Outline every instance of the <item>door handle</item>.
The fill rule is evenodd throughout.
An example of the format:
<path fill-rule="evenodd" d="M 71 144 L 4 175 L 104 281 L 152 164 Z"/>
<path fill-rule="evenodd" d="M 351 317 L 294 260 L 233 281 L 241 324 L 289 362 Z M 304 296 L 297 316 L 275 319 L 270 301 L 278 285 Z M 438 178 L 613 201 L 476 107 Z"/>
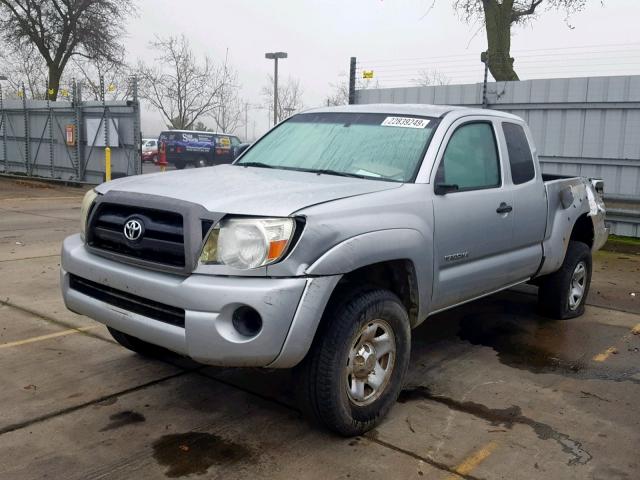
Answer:
<path fill-rule="evenodd" d="M 502 202 L 498 208 L 496 210 L 497 213 L 500 214 L 508 213 L 512 211 L 513 209 L 514 208 L 510 205 L 508 205 L 504 202 Z"/>

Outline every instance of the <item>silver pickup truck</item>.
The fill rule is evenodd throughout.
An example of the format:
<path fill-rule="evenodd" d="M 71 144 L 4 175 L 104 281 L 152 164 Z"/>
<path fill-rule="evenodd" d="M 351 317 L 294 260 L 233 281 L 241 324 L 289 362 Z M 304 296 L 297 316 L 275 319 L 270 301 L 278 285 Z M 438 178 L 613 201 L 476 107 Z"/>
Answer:
<path fill-rule="evenodd" d="M 125 178 L 102 184 L 87 194 L 82 205 L 81 232 L 63 241 L 61 281 L 66 307 L 107 325 L 116 342 L 140 354 L 153 355 L 159 346 L 210 365 L 295 368 L 302 406 L 328 428 L 345 435 L 358 435 L 376 425 L 396 401 L 409 363 L 411 330 L 433 314 L 527 281 L 539 286 L 540 312 L 557 319 L 576 317 L 583 313 L 592 271 L 591 254 L 606 242 L 602 182 L 579 177 L 544 176 L 540 169 L 531 135 L 521 118 L 497 111 L 422 105 L 364 105 L 311 110 L 284 121 L 243 152 L 235 164 Z"/>

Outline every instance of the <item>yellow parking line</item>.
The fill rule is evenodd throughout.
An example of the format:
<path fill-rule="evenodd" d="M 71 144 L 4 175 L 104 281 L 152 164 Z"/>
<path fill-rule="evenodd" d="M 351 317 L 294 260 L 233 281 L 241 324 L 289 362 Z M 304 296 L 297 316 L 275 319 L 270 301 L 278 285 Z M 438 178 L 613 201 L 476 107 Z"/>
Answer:
<path fill-rule="evenodd" d="M 51 334 L 35 337 L 30 338 L 18 341 L 11 342 L 0 344 L 0 349 L 21 346 L 23 345 L 41 341 L 59 337 L 82 332 L 100 327 L 98 325 L 94 326 L 75 328 Z"/>
<path fill-rule="evenodd" d="M 598 354 L 593 357 L 593 360 L 597 362 L 603 362 L 607 360 L 611 354 L 612 354 L 618 351 L 615 347 L 609 347 L 603 352 Z"/>
<path fill-rule="evenodd" d="M 460 475 L 466 475 L 470 473 L 487 458 L 491 455 L 498 445 L 496 441 L 491 441 L 483 447 L 475 452 L 464 460 L 464 461 L 454 468 L 455 473 L 445 478 L 448 480 L 456 480 L 460 478 Z"/>
<path fill-rule="evenodd" d="M 593 357 L 593 360 L 597 362 L 603 362 L 607 360 L 612 354 L 617 353 L 618 349 L 613 346 L 606 349 L 605 351 L 598 354 Z M 621 342 L 627 341 L 632 335 L 636 335 L 640 334 L 640 323 L 631 329 L 630 333 L 627 334 L 621 338 Z"/>

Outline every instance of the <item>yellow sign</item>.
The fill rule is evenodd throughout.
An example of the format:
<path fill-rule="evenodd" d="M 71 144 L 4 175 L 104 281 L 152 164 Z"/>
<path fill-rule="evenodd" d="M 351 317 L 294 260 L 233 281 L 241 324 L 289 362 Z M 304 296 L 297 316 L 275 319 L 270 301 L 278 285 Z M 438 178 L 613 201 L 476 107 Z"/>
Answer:
<path fill-rule="evenodd" d="M 61 96 L 66 97 L 70 96 L 69 95 L 69 93 L 67 89 L 61 89 L 60 92 Z"/>
<path fill-rule="evenodd" d="M 228 137 L 220 137 L 219 140 L 220 145 L 226 148 L 229 147 L 230 147 L 230 138 Z"/>
<path fill-rule="evenodd" d="M 373 79 L 374 75 L 374 71 L 372 70 L 364 70 L 362 74 L 363 79 Z"/>
<path fill-rule="evenodd" d="M 55 90 L 50 88 L 49 90 L 48 88 L 48 91 L 49 95 L 53 95 L 55 92 Z"/>
<path fill-rule="evenodd" d="M 112 93 L 116 91 L 116 85 L 112 83 L 110 83 L 107 88 L 107 91 L 110 93 Z"/>

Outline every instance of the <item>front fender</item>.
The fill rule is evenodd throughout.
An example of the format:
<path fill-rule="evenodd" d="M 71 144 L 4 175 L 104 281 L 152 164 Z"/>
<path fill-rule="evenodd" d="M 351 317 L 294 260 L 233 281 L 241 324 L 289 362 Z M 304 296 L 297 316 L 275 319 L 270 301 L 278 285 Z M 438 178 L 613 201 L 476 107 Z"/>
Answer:
<path fill-rule="evenodd" d="M 390 229 L 370 232 L 352 237 L 332 247 L 306 269 L 305 274 L 319 276 L 346 274 L 362 267 L 386 261 L 397 260 L 410 260 L 414 265 L 418 287 L 420 310 L 418 316 L 418 323 L 425 317 L 427 312 L 426 307 L 430 302 L 433 274 L 432 270 L 433 262 L 433 250 L 431 240 L 427 240 L 419 231 L 412 229 Z"/>

